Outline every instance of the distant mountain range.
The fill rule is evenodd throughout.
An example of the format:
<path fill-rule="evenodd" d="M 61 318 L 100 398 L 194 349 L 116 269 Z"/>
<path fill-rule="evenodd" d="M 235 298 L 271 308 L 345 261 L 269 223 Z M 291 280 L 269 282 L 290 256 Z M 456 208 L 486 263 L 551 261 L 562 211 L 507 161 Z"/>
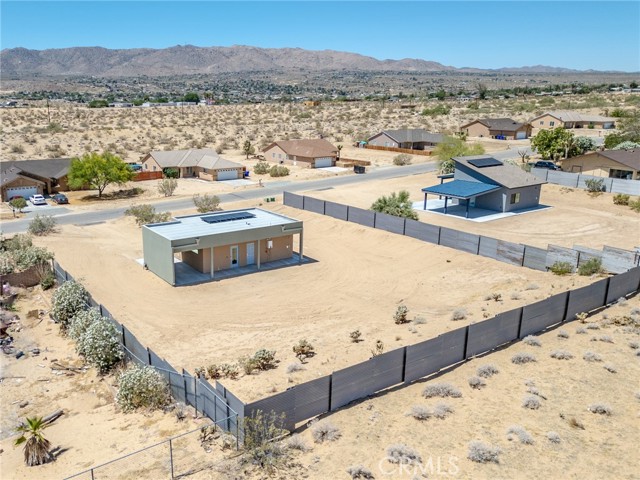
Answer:
<path fill-rule="evenodd" d="M 68 76 L 73 75 L 106 77 L 157 76 L 229 73 L 255 71 L 273 72 L 326 71 L 343 70 L 347 71 L 442 72 L 478 73 L 487 72 L 516 73 L 577 73 L 577 70 L 545 66 L 535 66 L 487 70 L 475 68 L 457 68 L 419 59 L 381 60 L 359 54 L 329 50 L 313 51 L 296 48 L 281 48 L 277 49 L 246 46 L 216 47 L 199 47 L 188 45 L 161 49 L 108 49 L 100 47 L 80 47 L 40 50 L 33 50 L 22 48 L 5 49 L 0 52 L 0 71 L 2 77 L 16 79 L 34 76 Z"/>

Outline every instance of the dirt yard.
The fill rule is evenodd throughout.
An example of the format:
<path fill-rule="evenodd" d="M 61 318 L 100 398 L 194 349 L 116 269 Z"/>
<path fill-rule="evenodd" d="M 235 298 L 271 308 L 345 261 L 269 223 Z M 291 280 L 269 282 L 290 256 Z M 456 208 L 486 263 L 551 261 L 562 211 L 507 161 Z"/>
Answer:
<path fill-rule="evenodd" d="M 247 402 L 369 358 L 376 341 L 381 339 L 386 351 L 412 343 L 574 287 L 590 283 L 593 279 L 577 276 L 561 277 L 510 265 L 310 213 L 276 205 L 270 209 L 305 221 L 305 254 L 312 259 L 312 263 L 187 287 L 172 287 L 139 265 L 135 260 L 142 258 L 141 233 L 130 217 L 99 225 L 63 227 L 60 233 L 42 240 L 55 254 L 59 263 L 76 278 L 80 278 L 97 301 L 101 302 L 143 342 L 178 368 L 183 367 L 190 370 L 213 363 L 236 362 L 241 355 L 250 354 L 261 348 L 275 350 L 280 364 L 276 369 L 227 382 L 232 391 Z M 291 348 L 302 338 L 314 344 L 317 353 L 299 373 L 287 374 L 287 366 L 298 362 Z M 425 324 L 394 325 L 393 314 L 400 303 L 408 306 L 410 318 L 418 316 L 425 318 Z M 361 330 L 363 342 L 351 344 L 349 332 Z M 451 320 L 452 311 L 466 309 L 465 319 L 455 322 Z M 500 301 L 485 300 L 493 293 L 500 293 Z"/>

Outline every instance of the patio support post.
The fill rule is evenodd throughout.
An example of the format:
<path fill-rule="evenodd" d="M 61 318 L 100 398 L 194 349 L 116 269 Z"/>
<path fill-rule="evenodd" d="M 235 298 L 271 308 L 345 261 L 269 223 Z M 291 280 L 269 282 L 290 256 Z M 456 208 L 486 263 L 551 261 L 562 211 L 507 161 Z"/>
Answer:
<path fill-rule="evenodd" d="M 426 206 L 427 208 L 427 192 L 425 192 L 424 197 L 424 204 L 423 208 L 426 212 L 427 209 Z"/>
<path fill-rule="evenodd" d="M 468 197 L 466 200 L 466 209 L 465 218 L 468 218 L 469 214 L 469 208 L 470 200 Z"/>
<path fill-rule="evenodd" d="M 302 264 L 303 260 L 303 229 L 301 229 L 299 236 L 299 264 Z"/>
<path fill-rule="evenodd" d="M 260 270 L 261 256 L 261 242 L 259 238 L 257 241 L 257 269 Z"/>
<path fill-rule="evenodd" d="M 448 198 L 450 197 L 446 196 L 445 195 L 444 211 L 445 216 L 447 213 L 447 208 Z"/>
<path fill-rule="evenodd" d="M 210 250 L 210 278 L 213 279 L 214 277 L 214 247 L 211 247 Z"/>

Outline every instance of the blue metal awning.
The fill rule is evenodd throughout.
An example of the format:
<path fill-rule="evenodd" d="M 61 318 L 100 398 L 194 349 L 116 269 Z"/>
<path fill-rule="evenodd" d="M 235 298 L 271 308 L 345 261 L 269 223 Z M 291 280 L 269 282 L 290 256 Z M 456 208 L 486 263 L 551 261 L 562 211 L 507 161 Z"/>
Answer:
<path fill-rule="evenodd" d="M 428 193 L 452 198 L 463 199 L 469 199 L 478 196 L 483 195 L 502 188 L 501 186 L 497 185 L 478 182 L 474 182 L 462 180 L 453 180 L 453 181 L 441 184 L 423 188 L 422 191 L 426 194 Z"/>

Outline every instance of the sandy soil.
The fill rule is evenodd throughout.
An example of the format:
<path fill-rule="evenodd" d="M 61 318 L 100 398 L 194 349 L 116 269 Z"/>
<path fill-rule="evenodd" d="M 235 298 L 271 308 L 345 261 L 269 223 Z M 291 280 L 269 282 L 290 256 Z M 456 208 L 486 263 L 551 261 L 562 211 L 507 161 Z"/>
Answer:
<path fill-rule="evenodd" d="M 584 190 L 568 188 L 550 184 L 543 185 L 540 203 L 552 208 L 487 222 L 479 223 L 449 216 L 426 212 L 419 212 L 420 221 L 483 235 L 544 248 L 549 244 L 571 247 L 576 244 L 600 249 L 604 244 L 615 247 L 630 249 L 640 245 L 640 215 L 627 207 L 613 204 L 613 194 L 605 193 L 596 197 L 591 196 Z M 422 188 L 441 183 L 434 172 L 386 180 L 374 181 L 327 190 L 306 192 L 309 196 L 351 205 L 367 208 L 380 196 L 404 189 L 410 192 L 412 201 L 423 201 Z"/>
<path fill-rule="evenodd" d="M 28 319 L 28 312 L 35 310 L 46 312 L 50 309 L 50 292 L 42 292 L 39 287 L 30 292 L 24 289 L 16 305 L 20 319 L 19 330 L 11 333 L 15 340 L 16 352 L 23 351 L 26 355 L 19 359 L 6 355 L 2 356 L 2 381 L 0 385 L 0 450 L 0 478 L 7 479 L 51 478 L 61 478 L 161 441 L 171 436 L 190 431 L 209 423 L 208 419 L 193 419 L 193 411 L 189 408 L 187 419 L 178 423 L 174 414 L 157 412 L 122 413 L 115 404 L 116 384 L 115 375 L 101 376 L 91 367 L 72 372 L 58 371 L 53 362 L 72 367 L 83 367 L 82 359 L 76 354 L 73 341 L 59 335 L 59 327 L 50 320 L 47 314 Z M 24 466 L 22 447 L 13 447 L 15 426 L 26 417 L 47 415 L 59 409 L 64 410 L 64 415 L 45 430 L 46 436 L 60 452 L 55 462 L 38 467 Z M 30 352 L 35 348 L 41 349 L 39 356 Z M 19 407 L 23 401 L 29 402 L 24 408 Z"/>
<path fill-rule="evenodd" d="M 376 340 L 382 340 L 386 351 L 422 340 L 460 326 L 592 281 L 584 276 L 556 277 L 550 274 L 508 265 L 418 241 L 278 205 L 268 208 L 305 221 L 305 252 L 314 263 L 244 276 L 195 286 L 174 288 L 140 266 L 135 260 L 142 257 L 140 229 L 128 217 L 101 225 L 63 227 L 60 233 L 40 241 L 54 251 L 57 259 L 75 278 L 81 278 L 96 300 L 102 303 L 143 342 L 178 368 L 183 367 L 189 370 L 212 363 L 234 362 L 242 355 L 251 354 L 260 348 L 275 350 L 280 364 L 277 369 L 231 382 L 229 388 L 244 400 L 249 401 L 369 358 Z M 291 349 L 301 339 L 306 339 L 315 346 L 317 354 L 302 371 L 291 375 L 286 374 L 287 365 L 298 362 Z M 408 327 L 395 325 L 392 317 L 398 304 L 407 304 L 411 317 L 423 316 L 427 323 Z M 450 321 L 453 310 L 466 308 L 467 319 L 457 322 Z M 349 332 L 360 329 L 364 341 L 354 345 L 349 338 Z M 485 300 L 486 295 L 501 293 L 502 301 Z"/>

